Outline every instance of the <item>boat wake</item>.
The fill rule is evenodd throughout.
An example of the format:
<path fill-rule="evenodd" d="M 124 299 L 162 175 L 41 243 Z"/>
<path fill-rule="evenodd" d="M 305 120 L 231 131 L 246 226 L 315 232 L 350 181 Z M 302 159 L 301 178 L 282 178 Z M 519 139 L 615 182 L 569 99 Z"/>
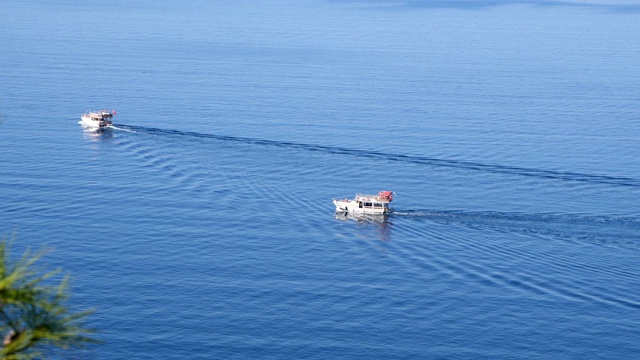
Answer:
<path fill-rule="evenodd" d="M 120 131 L 128 132 L 132 133 L 136 133 L 138 131 L 136 131 L 125 126 L 126 127 L 120 127 L 114 124 L 115 125 L 110 126 L 110 129 L 112 129 Z M 81 121 L 80 123 L 82 123 Z"/>
<path fill-rule="evenodd" d="M 179 136 L 212 139 L 219 141 L 234 142 L 276 147 L 298 149 L 364 158 L 385 160 L 385 161 L 410 163 L 436 167 L 445 167 L 494 173 L 499 173 L 543 179 L 582 182 L 594 184 L 602 184 L 629 187 L 640 187 L 640 179 L 633 178 L 594 174 L 548 170 L 524 167 L 511 166 L 456 160 L 380 152 L 378 151 L 354 149 L 337 146 L 333 146 L 310 144 L 254 138 L 222 135 L 138 126 L 119 124 L 113 128 L 125 131 L 161 135 Z"/>
<path fill-rule="evenodd" d="M 549 238 L 554 238 L 577 242 L 636 248 L 640 247 L 640 217 L 634 216 L 606 216 L 602 215 L 594 216 L 574 214 L 545 214 L 489 212 L 421 210 L 402 210 L 392 212 L 390 216 L 395 220 L 405 219 L 417 221 L 428 221 L 441 224 L 462 226 L 472 228 L 512 233 Z"/>
<path fill-rule="evenodd" d="M 543 299 L 551 298 L 640 309 L 640 300 L 635 293 L 630 293 L 627 286 L 613 287 L 599 287 L 593 285 L 613 279 L 625 284 L 637 284 L 640 277 L 635 269 L 629 268 L 624 261 L 612 264 L 610 256 L 601 254 L 623 254 L 620 258 L 632 263 L 640 247 L 640 217 L 596 216 L 576 214 L 535 214 L 500 212 L 444 211 L 425 209 L 421 210 L 401 210 L 393 212 L 388 219 L 393 225 L 393 235 L 406 240 L 401 243 L 389 243 L 396 255 L 395 259 L 422 277 L 445 276 L 499 289 L 503 292 L 518 292 Z"/>
<path fill-rule="evenodd" d="M 288 151 L 269 163 L 269 172 L 255 162 L 263 158 L 253 155 L 238 160 L 235 148 L 243 146 L 257 152 L 268 147 L 298 150 L 294 161 L 308 161 L 310 152 L 345 155 L 357 159 L 367 158 L 373 161 L 399 161 L 427 166 L 440 166 L 445 160 L 328 146 L 115 124 L 112 130 L 127 132 L 116 138 L 123 152 L 136 158 L 138 167 L 131 167 L 132 178 L 139 174 L 157 176 L 164 181 L 152 191 L 170 193 L 183 192 L 207 207 L 212 198 L 222 214 L 239 203 L 253 204 L 258 199 L 259 204 L 276 204 L 268 215 L 255 215 L 259 226 L 272 226 L 280 231 L 289 229 L 331 240 L 329 226 L 335 239 L 343 239 L 346 244 L 339 244 L 339 251 L 353 251 L 353 256 L 360 257 L 373 250 L 376 261 L 395 263 L 398 269 L 423 283 L 444 279 L 485 290 L 489 287 L 510 295 L 595 303 L 640 309 L 640 299 L 625 291 L 630 286 L 621 286 L 621 290 L 603 291 L 593 285 L 593 279 L 603 282 L 613 278 L 624 284 L 637 284 L 640 277 L 623 262 L 611 264 L 609 257 L 598 255 L 616 253 L 632 262 L 640 247 L 640 217 L 636 216 L 446 210 L 427 208 L 398 208 L 389 215 L 360 215 L 337 213 L 330 225 L 323 221 L 331 210 L 330 203 L 318 208 L 303 192 L 314 187 L 298 184 L 300 178 L 327 179 L 317 182 L 333 190 L 333 174 L 317 166 L 291 166 L 292 158 Z M 640 186 L 640 180 L 578 174 L 573 177 L 557 173 L 545 174 L 541 169 L 517 170 L 525 176 L 589 182 L 599 186 L 604 183 L 622 186 Z M 488 172 L 509 172 L 497 166 L 480 164 L 468 168 L 465 162 L 448 161 L 446 166 Z M 237 221 L 230 227 L 241 229 L 252 225 L 239 215 Z M 230 148 L 214 157 L 209 155 L 221 149 Z M 582 251 L 592 256 L 573 256 Z M 343 161 L 349 167 L 352 161 Z"/>

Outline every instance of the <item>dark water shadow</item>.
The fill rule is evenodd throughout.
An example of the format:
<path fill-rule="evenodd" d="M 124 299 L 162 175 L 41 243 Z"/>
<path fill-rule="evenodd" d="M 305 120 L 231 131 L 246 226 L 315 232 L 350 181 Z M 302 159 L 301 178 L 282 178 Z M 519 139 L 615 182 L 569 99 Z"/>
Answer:
<path fill-rule="evenodd" d="M 543 179 L 579 182 L 593 184 L 601 184 L 625 187 L 640 188 L 640 179 L 605 175 L 540 169 L 496 164 L 490 164 L 470 161 L 454 160 L 420 156 L 414 156 L 368 150 L 354 149 L 336 146 L 310 144 L 243 137 L 210 134 L 204 133 L 118 124 L 115 129 L 155 135 L 177 136 L 210 139 L 221 141 L 285 148 L 298 149 L 309 151 L 316 151 L 333 154 L 372 159 L 377 159 L 392 162 L 402 162 L 428 166 L 453 168 L 499 174 L 506 174 Z"/>
<path fill-rule="evenodd" d="M 389 220 L 389 215 L 383 215 L 360 214 L 344 213 L 336 213 L 335 216 L 336 219 L 347 223 L 351 222 L 355 225 L 355 229 L 360 238 L 376 238 L 383 241 L 391 241 L 391 234 L 392 224 Z"/>
<path fill-rule="evenodd" d="M 93 142 L 107 141 L 113 139 L 113 130 L 110 128 L 104 127 L 106 128 L 93 128 L 83 127 L 83 133 L 85 138 Z"/>

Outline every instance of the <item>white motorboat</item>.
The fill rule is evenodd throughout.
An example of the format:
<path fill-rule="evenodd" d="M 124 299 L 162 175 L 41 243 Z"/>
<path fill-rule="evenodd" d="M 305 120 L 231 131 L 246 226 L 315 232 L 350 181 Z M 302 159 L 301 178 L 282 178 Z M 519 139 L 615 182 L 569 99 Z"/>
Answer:
<path fill-rule="evenodd" d="M 95 128 L 102 128 L 112 126 L 112 117 L 116 114 L 116 110 L 100 110 L 96 111 L 92 111 L 82 114 L 81 119 L 82 124 L 88 127 Z"/>
<path fill-rule="evenodd" d="M 377 214 L 381 215 L 390 213 L 389 204 L 393 199 L 394 192 L 389 191 L 382 191 L 375 195 L 369 195 L 357 194 L 354 199 L 334 199 L 333 202 L 336 207 L 336 212 L 360 214 Z"/>

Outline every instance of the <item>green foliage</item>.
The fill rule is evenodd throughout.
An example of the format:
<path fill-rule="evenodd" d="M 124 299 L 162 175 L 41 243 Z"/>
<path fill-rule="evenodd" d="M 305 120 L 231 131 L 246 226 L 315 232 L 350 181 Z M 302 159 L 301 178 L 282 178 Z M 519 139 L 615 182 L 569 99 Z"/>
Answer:
<path fill-rule="evenodd" d="M 0 351 L 0 359 L 11 360 L 45 358 L 44 350 L 56 348 L 65 349 L 72 347 L 83 347 L 90 343 L 98 342 L 90 336 L 94 331 L 82 327 L 82 321 L 92 310 L 72 313 L 65 303 L 69 297 L 68 292 L 69 277 L 65 276 L 58 285 L 48 285 L 52 277 L 60 273 L 60 270 L 50 271 L 40 275 L 34 265 L 42 257 L 43 251 L 33 255 L 28 249 L 17 261 L 11 261 L 7 239 L 3 238 L 0 243 L 0 338 L 4 337 Z"/>

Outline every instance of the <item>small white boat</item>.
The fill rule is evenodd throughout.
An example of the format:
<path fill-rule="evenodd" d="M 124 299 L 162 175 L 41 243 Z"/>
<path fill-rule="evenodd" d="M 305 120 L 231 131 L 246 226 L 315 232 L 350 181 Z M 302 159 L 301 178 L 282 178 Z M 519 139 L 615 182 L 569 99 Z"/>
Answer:
<path fill-rule="evenodd" d="M 81 119 L 82 124 L 88 127 L 95 128 L 102 128 L 112 126 L 112 117 L 116 114 L 116 110 L 100 110 L 96 111 L 92 111 L 82 114 Z"/>
<path fill-rule="evenodd" d="M 336 207 L 336 212 L 344 213 L 365 214 L 377 214 L 381 215 L 390 213 L 389 204 L 393 199 L 394 192 L 388 191 L 382 191 L 375 195 L 367 195 L 357 194 L 354 199 L 334 199 L 333 202 Z"/>

